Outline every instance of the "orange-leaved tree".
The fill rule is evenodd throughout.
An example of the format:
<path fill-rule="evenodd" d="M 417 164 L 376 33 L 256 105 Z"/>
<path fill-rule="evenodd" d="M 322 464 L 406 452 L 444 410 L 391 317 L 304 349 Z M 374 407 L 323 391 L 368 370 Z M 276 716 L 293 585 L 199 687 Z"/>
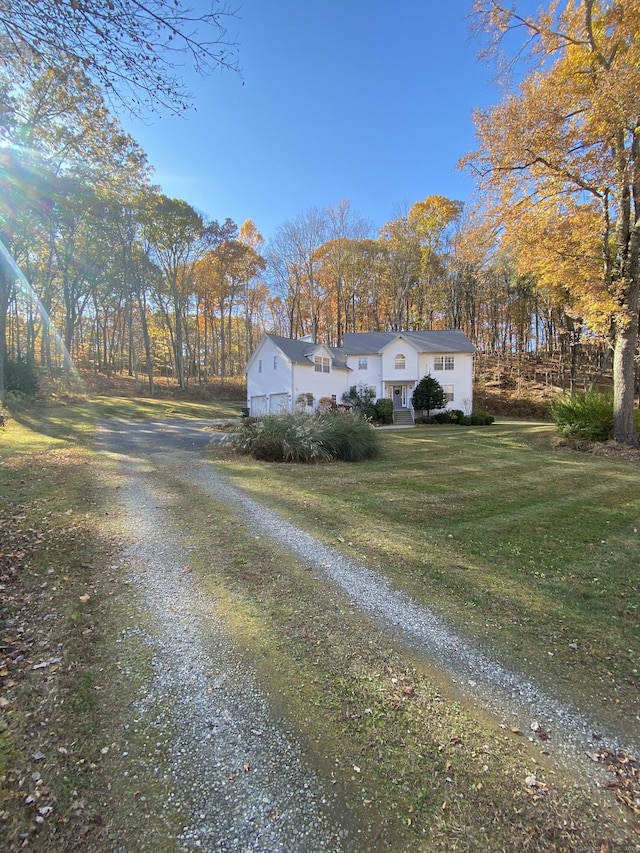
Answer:
<path fill-rule="evenodd" d="M 480 29 L 490 34 L 495 48 L 521 30 L 526 40 L 517 57 L 526 64 L 517 85 L 511 85 L 500 104 L 475 115 L 480 149 L 462 161 L 478 175 L 480 189 L 498 213 L 505 237 L 521 250 L 533 269 L 549 284 L 553 278 L 571 291 L 591 325 L 607 334 L 614 353 L 614 438 L 623 445 L 638 446 L 638 438 L 634 423 L 635 352 L 638 338 L 640 207 L 640 0 L 556 0 L 533 16 L 518 13 L 516 5 L 490 0 L 476 0 L 475 8 Z"/>

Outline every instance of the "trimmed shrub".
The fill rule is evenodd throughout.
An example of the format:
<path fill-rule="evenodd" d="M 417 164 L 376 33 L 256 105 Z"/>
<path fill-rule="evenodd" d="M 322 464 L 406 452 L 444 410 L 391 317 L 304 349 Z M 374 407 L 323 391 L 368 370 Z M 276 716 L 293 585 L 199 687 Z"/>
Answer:
<path fill-rule="evenodd" d="M 238 452 L 263 461 L 310 463 L 332 460 L 359 461 L 377 455 L 379 449 L 377 433 L 370 423 L 354 412 L 335 410 L 310 415 L 298 412 L 264 416 L 253 420 L 243 419 L 237 427 L 232 444 Z"/>
<path fill-rule="evenodd" d="M 467 426 L 472 425 L 489 425 L 494 423 L 495 419 L 492 415 L 482 410 L 478 410 L 467 417 L 462 410 L 447 410 L 437 413 L 429 417 L 415 418 L 415 424 L 426 424 L 463 425 Z"/>
<path fill-rule="evenodd" d="M 557 398 L 551 405 L 551 413 L 553 421 L 561 435 L 574 440 L 601 442 L 609 440 L 613 437 L 613 398 L 611 394 L 596 392 L 588 392 L 584 394 L 565 395 Z"/>
<path fill-rule="evenodd" d="M 379 398 L 375 403 L 375 419 L 382 424 L 393 424 L 393 403 L 391 399 L 387 398 Z"/>
<path fill-rule="evenodd" d="M 483 410 L 477 410 L 472 413 L 469 419 L 471 425 L 489 425 L 494 424 L 495 418 L 487 412 Z"/>

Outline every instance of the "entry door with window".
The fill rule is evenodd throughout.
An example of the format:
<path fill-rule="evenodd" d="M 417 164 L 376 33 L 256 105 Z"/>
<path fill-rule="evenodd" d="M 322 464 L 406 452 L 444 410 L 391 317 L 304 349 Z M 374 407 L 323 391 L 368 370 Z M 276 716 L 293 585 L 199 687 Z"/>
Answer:
<path fill-rule="evenodd" d="M 406 386 L 393 386 L 393 408 L 395 409 L 406 408 Z"/>

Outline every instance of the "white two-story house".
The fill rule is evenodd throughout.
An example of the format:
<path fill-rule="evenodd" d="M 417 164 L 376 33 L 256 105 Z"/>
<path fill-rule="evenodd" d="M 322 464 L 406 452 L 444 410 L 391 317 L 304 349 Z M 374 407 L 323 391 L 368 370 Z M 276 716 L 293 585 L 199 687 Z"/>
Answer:
<path fill-rule="evenodd" d="M 440 331 L 380 332 L 346 334 L 341 348 L 313 342 L 310 338 L 296 340 L 265 333 L 247 364 L 247 406 L 251 416 L 304 407 L 315 410 L 321 398 L 330 398 L 339 404 L 351 387 L 367 386 L 374 389 L 375 398 L 385 397 L 392 400 L 395 411 L 408 411 L 413 418 L 411 396 L 416 385 L 428 373 L 444 387 L 447 407 L 471 413 L 473 392 L 473 345 L 464 333 L 458 330 Z"/>

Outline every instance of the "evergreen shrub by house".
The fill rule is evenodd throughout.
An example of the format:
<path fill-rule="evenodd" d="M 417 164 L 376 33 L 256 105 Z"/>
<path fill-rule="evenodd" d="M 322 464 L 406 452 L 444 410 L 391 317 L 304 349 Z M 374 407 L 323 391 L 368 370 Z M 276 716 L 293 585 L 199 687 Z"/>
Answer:
<path fill-rule="evenodd" d="M 430 374 L 426 374 L 418 383 L 415 388 L 412 395 L 412 404 L 415 410 L 421 410 L 426 411 L 426 417 L 430 416 L 431 411 L 436 411 L 444 407 L 446 402 L 444 389 L 440 383 L 434 378 Z"/>
<path fill-rule="evenodd" d="M 474 425 L 489 425 L 495 422 L 495 417 L 482 410 L 474 411 L 471 416 L 467 416 L 460 410 L 447 410 L 437 413 L 429 417 L 416 418 L 415 424 L 456 424 L 465 426 Z"/>
<path fill-rule="evenodd" d="M 310 463 L 334 460 L 347 461 L 361 461 L 375 456 L 379 451 L 378 435 L 370 423 L 355 412 L 338 410 L 320 411 L 312 415 L 299 412 L 268 415 L 255 419 L 242 419 L 236 431 L 233 443 L 239 453 L 264 461 Z"/>
<path fill-rule="evenodd" d="M 576 440 L 600 442 L 610 440 L 613 436 L 613 398 L 611 394 L 596 392 L 588 392 L 584 394 L 576 393 L 559 397 L 551 403 L 551 416 L 560 434 L 568 438 Z"/>
<path fill-rule="evenodd" d="M 393 423 L 393 403 L 391 399 L 387 398 L 379 398 L 375 404 L 375 418 L 380 424 L 387 425 Z"/>

